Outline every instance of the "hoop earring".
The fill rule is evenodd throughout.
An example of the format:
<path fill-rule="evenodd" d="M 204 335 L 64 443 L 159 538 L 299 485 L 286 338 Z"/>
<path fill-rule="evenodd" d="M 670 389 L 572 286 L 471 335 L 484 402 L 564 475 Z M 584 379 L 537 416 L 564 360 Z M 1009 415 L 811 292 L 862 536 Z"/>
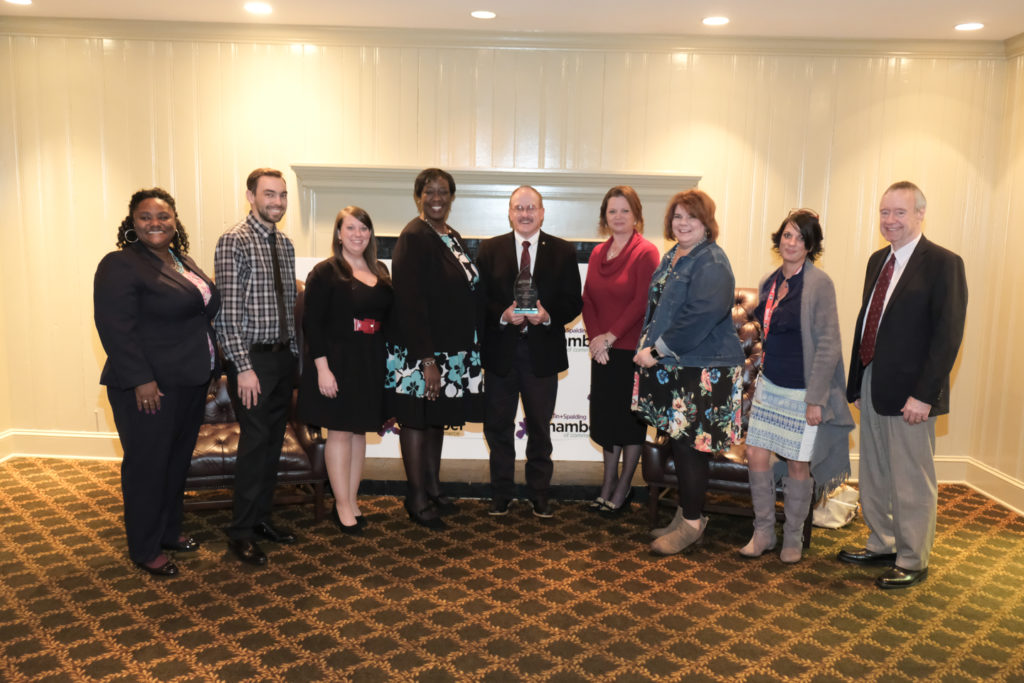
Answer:
<path fill-rule="evenodd" d="M 124 233 L 123 237 L 126 243 L 132 244 L 138 241 L 138 236 L 136 230 L 133 228 L 128 228 Z M 128 235 L 131 234 L 131 237 Z"/>

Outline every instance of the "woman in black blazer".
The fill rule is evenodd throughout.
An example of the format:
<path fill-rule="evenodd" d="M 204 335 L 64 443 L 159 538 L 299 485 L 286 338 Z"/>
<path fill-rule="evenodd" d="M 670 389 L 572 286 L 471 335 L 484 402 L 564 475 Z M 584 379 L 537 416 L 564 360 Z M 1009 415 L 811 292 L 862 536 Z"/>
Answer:
<path fill-rule="evenodd" d="M 213 283 L 187 255 L 188 237 L 177 216 L 174 198 L 160 187 L 137 191 L 130 200 L 129 213 L 118 228 L 117 250 L 104 256 L 94 278 L 94 320 L 107 357 L 100 383 L 105 385 L 124 454 L 121 473 L 125 522 L 130 558 L 141 568 L 154 575 L 175 576 L 179 570 L 164 551 L 194 552 L 199 546 L 194 539 L 181 533 L 184 482 L 203 416 L 207 387 L 217 367 L 212 321 L 220 306 L 220 297 Z"/>
<path fill-rule="evenodd" d="M 460 234 L 446 223 L 455 194 L 455 181 L 449 173 L 435 167 L 423 170 L 414 182 L 414 198 L 420 214 L 405 226 L 393 250 L 392 273 L 395 297 L 392 323 L 389 327 L 387 388 L 392 410 L 400 426 L 400 445 L 407 478 L 406 509 L 412 521 L 435 530 L 446 526 L 440 517 L 458 510 L 456 504 L 441 492 L 439 474 L 445 428 L 483 420 L 481 355 L 480 350 L 483 297 L 480 293 L 480 277 Z"/>

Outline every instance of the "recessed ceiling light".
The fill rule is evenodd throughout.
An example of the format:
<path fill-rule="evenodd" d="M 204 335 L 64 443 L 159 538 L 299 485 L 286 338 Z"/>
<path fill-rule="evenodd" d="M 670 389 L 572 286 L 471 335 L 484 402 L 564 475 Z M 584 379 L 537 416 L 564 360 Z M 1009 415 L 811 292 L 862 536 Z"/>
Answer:
<path fill-rule="evenodd" d="M 31 5 L 33 0 L 6 0 L 7 3 L 17 5 Z"/>
<path fill-rule="evenodd" d="M 982 29 L 985 25 L 983 23 L 975 22 L 970 22 L 966 23 L 962 23 L 955 26 L 955 30 L 962 31 L 973 31 Z"/>
<path fill-rule="evenodd" d="M 720 16 L 715 16 L 711 17 L 707 17 L 702 20 L 702 24 L 709 26 L 720 26 L 728 24 L 730 20 L 726 17 Z"/>
<path fill-rule="evenodd" d="M 492 19 L 496 17 L 496 13 L 492 11 L 481 10 L 477 10 L 470 13 L 473 18 L 480 19 Z"/>
<path fill-rule="evenodd" d="M 265 2 L 246 2 L 243 8 L 250 13 L 267 15 L 272 13 L 272 8 L 270 4 Z"/>

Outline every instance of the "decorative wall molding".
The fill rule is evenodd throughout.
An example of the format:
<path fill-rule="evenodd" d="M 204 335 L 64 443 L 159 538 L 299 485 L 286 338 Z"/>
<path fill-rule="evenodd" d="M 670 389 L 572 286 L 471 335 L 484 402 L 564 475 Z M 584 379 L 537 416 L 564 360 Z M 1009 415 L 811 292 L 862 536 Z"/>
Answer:
<path fill-rule="evenodd" d="M 676 192 L 696 187 L 700 175 L 586 172 L 538 169 L 470 169 L 446 168 L 456 180 L 456 196 L 449 222 L 466 237 L 484 237 L 508 231 L 507 209 L 510 192 L 522 185 L 533 185 L 544 196 L 546 230 L 561 237 L 576 239 L 596 238 L 599 208 L 604 195 L 611 186 L 630 185 L 636 190 L 646 208 L 647 237 L 659 242 L 661 218 L 667 202 Z M 336 212 L 348 204 L 357 203 L 371 215 L 377 235 L 397 235 L 416 212 L 413 200 L 413 183 L 421 168 L 298 163 L 291 166 L 298 180 L 302 231 L 309 236 L 314 253 L 327 253 Z"/>
<path fill-rule="evenodd" d="M 117 432 L 94 432 L 59 430 L 10 429 L 0 433 L 0 459 L 17 456 L 58 457 L 78 457 L 121 460 L 121 450 Z"/>
<path fill-rule="evenodd" d="M 1004 41 L 1006 57 L 1009 59 L 1024 56 L 1024 32 Z"/>
<path fill-rule="evenodd" d="M 205 22 L 116 21 L 88 19 L 44 19 L 0 17 L 0 33 L 30 36 L 204 42 L 221 42 L 331 46 L 371 45 L 385 47 L 420 47 L 444 49 L 495 49 L 558 50 L 611 52 L 623 51 L 810 56 L 895 56 L 912 58 L 1005 59 L 1011 46 L 1020 36 L 1004 41 L 960 40 L 842 40 L 751 37 L 716 37 L 685 35 L 552 33 L 536 32 L 438 31 L 427 32 L 411 29 L 261 25 Z"/>

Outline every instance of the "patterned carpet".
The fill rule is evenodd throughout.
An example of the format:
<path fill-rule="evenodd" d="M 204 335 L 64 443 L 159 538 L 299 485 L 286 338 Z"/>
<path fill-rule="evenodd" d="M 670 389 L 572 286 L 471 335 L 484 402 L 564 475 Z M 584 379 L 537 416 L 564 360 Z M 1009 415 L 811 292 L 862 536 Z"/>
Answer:
<path fill-rule="evenodd" d="M 905 591 L 882 592 L 871 585 L 876 572 L 834 562 L 840 547 L 862 545 L 865 530 L 860 520 L 840 531 L 816 529 L 810 552 L 798 566 L 783 566 L 774 555 L 746 562 L 733 552 L 749 535 L 749 519 L 714 516 L 706 546 L 685 557 L 657 558 L 647 555 L 645 515 L 639 506 L 618 522 L 596 518 L 577 503 L 562 502 L 553 521 L 536 520 L 521 503 L 506 517 L 490 518 L 483 500 L 466 500 L 447 533 L 425 532 L 408 522 L 396 497 L 366 497 L 362 505 L 370 523 L 364 538 L 343 537 L 327 522 L 314 526 L 309 506 L 280 508 L 276 520 L 302 534 L 297 546 L 268 546 L 269 567 L 247 568 L 225 554 L 226 511 L 188 514 L 186 525 L 204 545 L 197 555 L 180 558 L 181 577 L 167 581 L 147 576 L 127 562 L 121 525 L 117 462 L 12 458 L 0 464 L 0 675 L 3 681 L 517 681 L 671 681 L 1024 681 L 1024 519 L 963 486 L 941 486 L 938 537 L 928 581 Z"/>

